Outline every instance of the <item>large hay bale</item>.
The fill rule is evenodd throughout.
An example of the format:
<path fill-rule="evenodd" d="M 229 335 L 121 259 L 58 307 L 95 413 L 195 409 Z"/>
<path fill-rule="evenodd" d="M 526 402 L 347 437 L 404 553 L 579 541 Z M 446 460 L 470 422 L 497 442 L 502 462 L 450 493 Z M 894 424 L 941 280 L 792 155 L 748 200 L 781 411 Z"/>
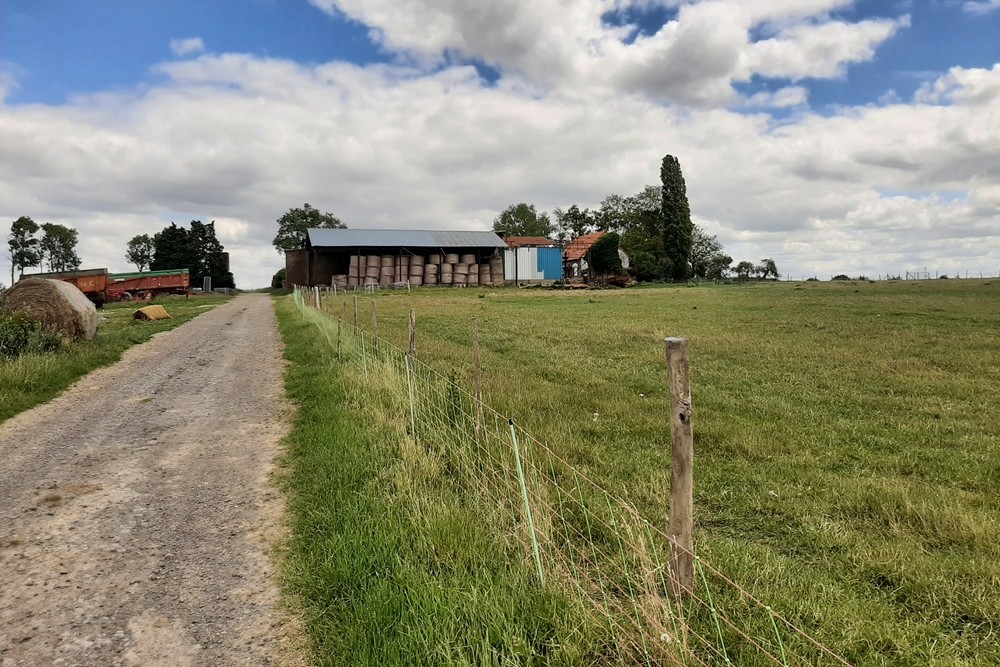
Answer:
<path fill-rule="evenodd" d="M 12 311 L 22 312 L 39 321 L 46 328 L 74 341 L 93 339 L 96 334 L 98 325 L 98 316 L 95 306 L 76 286 L 60 280 L 41 278 L 28 278 L 18 282 L 4 294 L 0 306 Z"/>

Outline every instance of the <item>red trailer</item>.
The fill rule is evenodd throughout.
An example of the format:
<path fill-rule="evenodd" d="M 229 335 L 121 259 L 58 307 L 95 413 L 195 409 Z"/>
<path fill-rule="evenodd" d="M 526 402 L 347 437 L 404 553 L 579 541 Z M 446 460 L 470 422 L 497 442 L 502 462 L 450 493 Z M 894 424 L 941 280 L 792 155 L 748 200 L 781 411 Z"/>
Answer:
<path fill-rule="evenodd" d="M 154 295 L 166 293 L 187 294 L 190 286 L 189 269 L 175 269 L 171 270 L 151 271 L 144 272 L 108 274 L 108 299 L 115 300 L 137 298 L 141 295 L 150 294 Z"/>

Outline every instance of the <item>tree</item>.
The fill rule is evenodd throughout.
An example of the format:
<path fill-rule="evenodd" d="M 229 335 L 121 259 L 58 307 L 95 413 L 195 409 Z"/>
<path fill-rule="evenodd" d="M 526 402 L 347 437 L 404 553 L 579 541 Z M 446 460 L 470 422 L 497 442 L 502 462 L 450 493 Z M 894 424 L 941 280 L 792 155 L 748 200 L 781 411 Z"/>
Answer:
<path fill-rule="evenodd" d="M 150 265 L 150 270 L 167 270 L 187 268 L 191 274 L 193 286 L 195 284 L 193 267 L 197 272 L 197 259 L 193 251 L 188 230 L 184 227 L 171 222 L 170 225 L 153 236 L 153 255 Z"/>
<path fill-rule="evenodd" d="M 751 262 L 745 260 L 738 263 L 734 269 L 739 279 L 749 279 L 750 275 L 754 272 L 755 268 Z"/>
<path fill-rule="evenodd" d="M 153 239 L 147 234 L 134 236 L 127 244 L 125 256 L 127 262 L 135 265 L 140 273 L 150 266 L 153 257 L 154 247 Z"/>
<path fill-rule="evenodd" d="M 276 221 L 278 225 L 278 231 L 272 243 L 280 255 L 287 251 L 301 248 L 304 243 L 307 230 L 311 228 L 322 228 L 345 229 L 346 225 L 338 218 L 328 212 L 321 212 L 306 202 L 302 208 L 291 208 Z"/>
<path fill-rule="evenodd" d="M 523 203 L 511 204 L 493 220 L 493 231 L 503 233 L 510 236 L 535 236 L 548 237 L 554 230 L 554 226 L 545 212 L 538 214 L 534 205 Z"/>
<path fill-rule="evenodd" d="M 690 266 L 689 259 L 691 255 L 693 227 L 690 215 L 690 209 L 686 194 L 686 187 L 678 159 L 668 154 L 663 159 L 661 167 L 662 196 L 661 213 L 663 220 L 663 234 L 665 255 L 670 264 L 670 277 L 676 280 L 686 280 L 690 274 Z"/>
<path fill-rule="evenodd" d="M 594 243 L 589 252 L 589 262 L 591 270 L 593 276 L 620 275 L 624 273 L 620 256 L 618 252 L 620 239 L 618 233 L 610 232 L 604 235 Z"/>
<path fill-rule="evenodd" d="M 731 269 L 733 258 L 721 252 L 719 252 L 711 257 L 708 261 L 705 277 L 714 280 L 720 280 L 727 277 Z"/>
<path fill-rule="evenodd" d="M 282 289 L 284 282 L 286 278 L 286 268 L 282 267 L 273 275 L 271 285 L 272 289 Z"/>
<path fill-rule="evenodd" d="M 205 277 L 211 277 L 213 287 L 224 287 L 231 288 L 235 287 L 233 277 L 229 270 L 228 253 L 224 252 L 224 247 L 217 239 L 214 222 L 205 224 L 197 220 L 191 221 L 190 240 L 194 256 L 197 261 L 197 270 L 191 280 L 197 279 L 197 284 L 201 283 Z"/>
<path fill-rule="evenodd" d="M 192 220 L 190 230 L 172 223 L 153 237 L 154 252 L 150 268 L 154 270 L 188 269 L 192 286 L 200 286 L 206 276 L 211 278 L 213 287 L 234 287 L 235 283 L 228 265 L 228 255 L 216 236 L 214 222 L 206 224 L 198 220 Z"/>
<path fill-rule="evenodd" d="M 707 277 L 710 260 L 721 252 L 723 247 L 715 235 L 710 235 L 698 225 L 692 225 L 692 243 L 689 258 L 690 275 L 698 277 Z"/>
<path fill-rule="evenodd" d="M 15 269 L 19 269 L 22 274 L 26 267 L 40 265 L 41 259 L 39 239 L 35 236 L 39 230 L 39 226 L 29 216 L 21 216 L 11 224 L 11 231 L 8 237 L 8 243 L 11 262 L 11 284 L 15 279 Z"/>
<path fill-rule="evenodd" d="M 554 217 L 556 218 L 557 240 L 561 242 L 568 242 L 580 236 L 593 232 L 596 227 L 595 215 L 588 209 L 580 210 L 578 206 L 574 204 L 565 211 L 558 208 L 553 211 Z"/>
<path fill-rule="evenodd" d="M 756 268 L 757 273 L 759 274 L 761 278 L 766 279 L 772 276 L 776 279 L 780 277 L 774 260 L 770 258 L 761 259 L 761 263 Z"/>
<path fill-rule="evenodd" d="M 39 245 L 42 256 L 47 260 L 49 270 L 55 272 L 69 271 L 79 269 L 81 261 L 75 250 L 79 239 L 77 230 L 63 225 L 51 223 L 44 223 L 40 226 L 44 234 Z"/>

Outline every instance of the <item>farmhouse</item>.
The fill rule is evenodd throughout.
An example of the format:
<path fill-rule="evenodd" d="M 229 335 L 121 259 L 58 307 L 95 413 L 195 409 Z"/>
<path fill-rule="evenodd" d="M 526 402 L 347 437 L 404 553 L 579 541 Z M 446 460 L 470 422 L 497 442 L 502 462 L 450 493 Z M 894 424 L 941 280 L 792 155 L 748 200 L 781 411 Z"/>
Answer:
<path fill-rule="evenodd" d="M 356 229 L 336 229 L 312 228 L 307 231 L 303 249 L 286 252 L 286 285 L 293 285 L 355 287 L 370 285 L 390 286 L 396 283 L 408 283 L 412 285 L 465 285 L 496 284 L 504 282 L 503 256 L 499 253 L 507 246 L 495 232 L 487 231 Z"/>
<path fill-rule="evenodd" d="M 594 233 L 583 235 L 573 240 L 566 248 L 564 254 L 565 275 L 567 279 L 581 279 L 590 280 L 589 261 L 590 252 L 595 243 L 608 232 L 600 231 Z M 625 251 L 619 248 L 618 253 L 622 261 L 623 268 L 628 269 L 630 265 L 630 259 Z"/>
<path fill-rule="evenodd" d="M 556 242 L 545 237 L 507 236 L 504 240 L 508 246 L 504 253 L 504 279 L 508 281 L 523 282 L 534 282 L 563 279 L 562 251 Z"/>

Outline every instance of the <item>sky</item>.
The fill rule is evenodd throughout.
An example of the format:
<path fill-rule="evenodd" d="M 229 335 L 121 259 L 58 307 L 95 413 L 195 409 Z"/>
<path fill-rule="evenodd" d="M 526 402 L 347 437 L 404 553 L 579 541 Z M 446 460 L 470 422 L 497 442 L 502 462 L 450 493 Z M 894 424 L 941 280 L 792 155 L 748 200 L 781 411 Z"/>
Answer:
<path fill-rule="evenodd" d="M 194 219 L 214 222 L 240 288 L 264 287 L 284 261 L 271 244 L 281 213 L 307 202 L 357 228 L 487 229 L 501 210 L 522 200 L 546 211 L 573 205 L 594 208 L 609 194 L 630 195 L 659 182 L 659 164 L 666 153 L 680 159 L 694 221 L 718 237 L 735 261 L 773 258 L 784 276 L 903 275 L 908 271 L 997 275 L 1000 270 L 1000 0 L 493 0 L 489 2 L 442 0 L 0 0 L 0 230 L 21 215 L 78 229 L 83 266 L 130 270 L 123 253 L 130 237 Z M 0 251 L 0 282 L 10 279 L 10 259 Z"/>

